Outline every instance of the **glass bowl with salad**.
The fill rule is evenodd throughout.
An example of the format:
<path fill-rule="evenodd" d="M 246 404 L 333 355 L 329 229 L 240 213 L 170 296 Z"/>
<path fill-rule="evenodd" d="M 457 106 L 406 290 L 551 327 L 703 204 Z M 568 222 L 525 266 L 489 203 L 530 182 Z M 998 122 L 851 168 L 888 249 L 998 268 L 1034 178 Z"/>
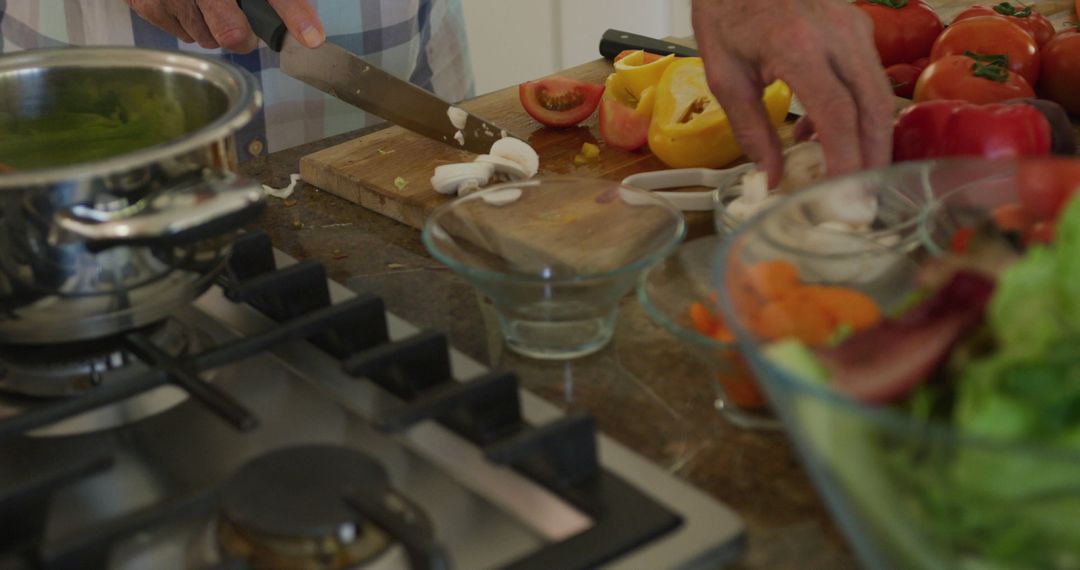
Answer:
<path fill-rule="evenodd" d="M 714 278 L 724 318 L 834 516 L 867 568 L 1080 568 L 1080 198 L 1070 198 L 1080 187 L 1080 159 L 1035 159 L 1017 161 L 946 161 L 907 164 L 822 183 L 784 200 L 736 231 L 720 253 Z M 919 247 L 897 249 L 854 237 L 844 244 L 848 265 L 812 247 L 820 238 L 812 227 L 788 227 L 850 185 L 867 190 L 906 183 L 929 198 L 918 224 Z"/>

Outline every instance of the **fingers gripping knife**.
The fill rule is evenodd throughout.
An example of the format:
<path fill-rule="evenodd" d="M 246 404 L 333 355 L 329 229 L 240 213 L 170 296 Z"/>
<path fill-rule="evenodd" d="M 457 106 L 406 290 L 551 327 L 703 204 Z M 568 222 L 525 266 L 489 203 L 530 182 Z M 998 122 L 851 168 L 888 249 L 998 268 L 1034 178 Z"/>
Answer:
<path fill-rule="evenodd" d="M 486 154 L 494 142 L 509 134 L 507 130 L 454 107 L 448 102 L 367 62 L 345 49 L 328 42 L 315 49 L 307 48 L 290 35 L 282 19 L 266 0 L 238 0 L 254 31 L 272 50 L 280 53 L 281 69 L 285 74 L 310 85 L 343 101 L 426 137 L 462 149 L 479 154 Z"/>

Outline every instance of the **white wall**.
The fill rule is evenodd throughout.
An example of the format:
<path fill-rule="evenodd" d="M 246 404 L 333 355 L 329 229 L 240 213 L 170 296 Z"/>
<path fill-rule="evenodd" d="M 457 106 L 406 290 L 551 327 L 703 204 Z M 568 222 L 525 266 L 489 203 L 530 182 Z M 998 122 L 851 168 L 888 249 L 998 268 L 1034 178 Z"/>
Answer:
<path fill-rule="evenodd" d="M 552 73 L 599 57 L 598 45 L 602 33 L 609 28 L 621 29 L 655 37 L 690 35 L 689 12 L 690 0 L 463 0 L 466 23 L 478 93 L 484 93 Z"/>

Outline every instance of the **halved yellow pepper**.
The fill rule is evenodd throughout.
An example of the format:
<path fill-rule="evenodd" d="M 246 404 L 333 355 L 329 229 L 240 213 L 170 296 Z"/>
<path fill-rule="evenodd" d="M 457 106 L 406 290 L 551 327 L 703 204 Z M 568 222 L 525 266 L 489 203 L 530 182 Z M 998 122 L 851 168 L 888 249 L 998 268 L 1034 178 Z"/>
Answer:
<path fill-rule="evenodd" d="M 662 77 L 656 91 L 656 100 L 649 132 L 649 146 L 651 151 L 671 168 L 721 168 L 742 156 L 743 152 L 735 140 L 728 117 L 709 89 L 702 60 L 698 58 L 682 58 L 669 66 Z M 785 83 L 777 81 L 765 88 L 763 99 L 770 121 L 774 128 L 782 124 L 790 108 L 792 93 Z"/>
<path fill-rule="evenodd" d="M 614 73 L 609 75 L 605 82 L 605 90 L 602 99 L 611 99 L 632 108 L 641 115 L 651 116 L 655 101 L 656 85 L 650 85 L 635 97 L 626 87 L 621 75 Z"/>
<path fill-rule="evenodd" d="M 621 85 L 634 99 L 638 99 L 646 88 L 657 85 L 668 67 L 677 59 L 673 54 L 649 62 L 644 51 L 636 51 L 615 62 L 614 67 L 616 76 L 620 77 Z"/>

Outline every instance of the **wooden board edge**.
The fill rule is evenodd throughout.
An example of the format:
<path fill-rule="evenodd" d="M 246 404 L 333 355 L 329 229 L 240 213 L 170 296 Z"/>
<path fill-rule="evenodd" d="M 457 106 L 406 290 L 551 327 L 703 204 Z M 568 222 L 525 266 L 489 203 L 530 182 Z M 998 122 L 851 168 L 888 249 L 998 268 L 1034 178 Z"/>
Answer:
<path fill-rule="evenodd" d="M 384 195 L 378 188 L 370 187 L 358 180 L 352 180 L 345 176 L 319 168 L 320 163 L 309 155 L 300 159 L 300 174 L 303 181 L 317 189 L 334 195 L 342 199 L 419 230 L 426 220 L 426 214 L 421 207 L 408 204 L 399 200 L 394 200 Z M 389 208 L 376 208 L 377 204 L 394 206 Z"/>

